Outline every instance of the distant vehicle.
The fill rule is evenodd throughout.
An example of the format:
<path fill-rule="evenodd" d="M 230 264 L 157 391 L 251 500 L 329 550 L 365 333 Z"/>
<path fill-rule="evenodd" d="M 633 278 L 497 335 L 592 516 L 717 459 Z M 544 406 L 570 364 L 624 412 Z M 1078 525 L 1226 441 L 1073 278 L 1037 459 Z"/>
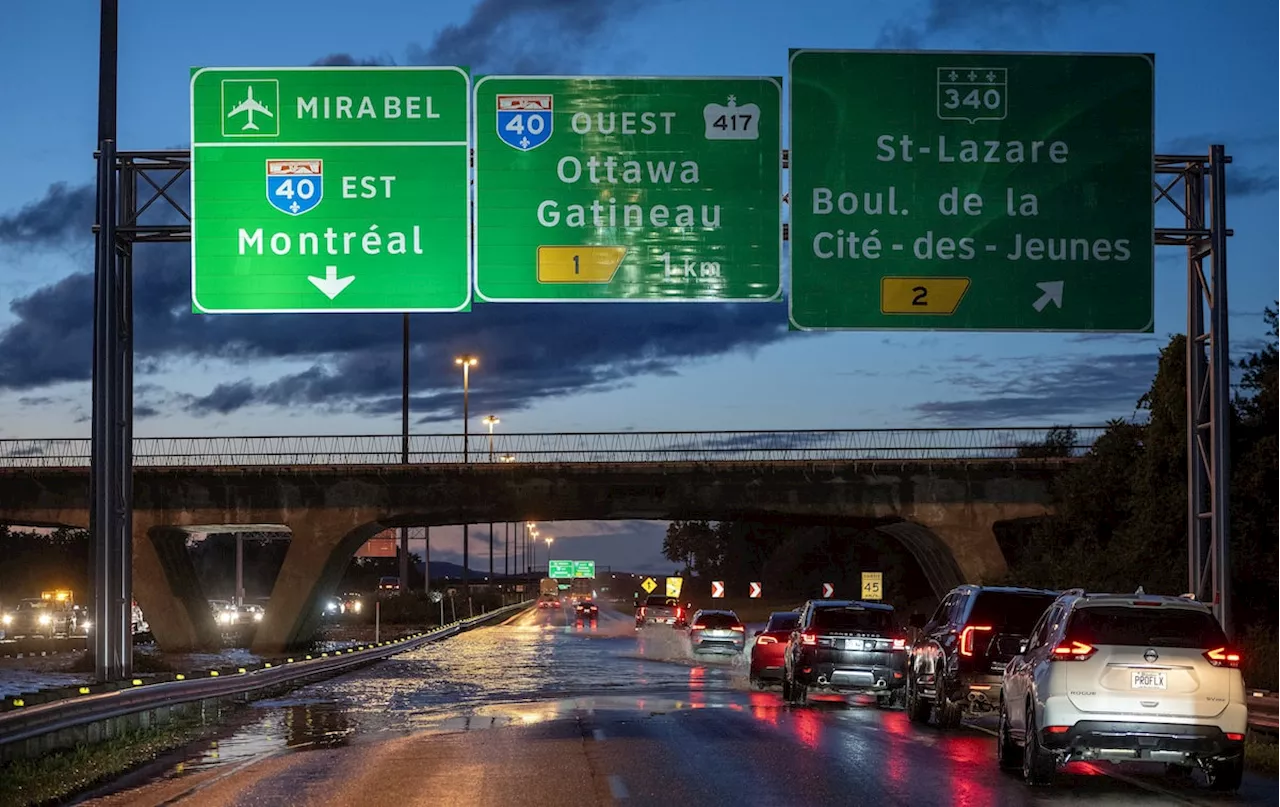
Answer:
<path fill-rule="evenodd" d="M 954 589 L 944 598 L 931 618 L 926 622 L 921 615 L 912 615 L 912 626 L 920 629 L 920 637 L 912 649 L 908 672 L 906 703 L 909 718 L 914 722 L 926 722 L 935 713 L 939 727 L 956 727 L 964 715 L 978 715 L 994 712 L 998 706 L 1004 666 L 1017 654 L 1039 618 L 1058 596 L 1056 591 L 1032 588 L 963 585 Z"/>
<path fill-rule="evenodd" d="M 590 620 L 591 621 L 596 621 L 598 617 L 598 607 L 591 599 L 586 599 L 578 601 L 574 606 L 575 616 L 578 621 Z"/>
<path fill-rule="evenodd" d="M 745 644 L 745 627 L 733 610 L 718 610 L 704 609 L 696 612 L 689 621 L 688 632 L 691 650 L 695 654 L 715 653 L 736 655 L 743 651 Z"/>
<path fill-rule="evenodd" d="M 225 630 L 253 625 L 262 621 L 265 615 L 265 609 L 261 605 L 245 603 L 238 606 L 232 605 L 220 611 L 216 618 L 219 626 Z"/>
<path fill-rule="evenodd" d="M 150 633 L 150 627 L 144 616 L 143 612 L 136 600 L 132 600 L 131 607 L 131 633 L 136 636 L 142 634 Z"/>
<path fill-rule="evenodd" d="M 363 606 L 363 595 L 355 592 L 347 592 L 339 597 L 340 605 L 339 611 L 344 614 L 358 614 L 362 612 Z"/>
<path fill-rule="evenodd" d="M 764 629 L 755 633 L 755 641 L 751 649 L 749 682 L 761 689 L 770 682 L 781 682 L 784 670 L 784 653 L 791 634 L 798 622 L 799 613 L 795 611 L 773 612 Z"/>
<path fill-rule="evenodd" d="M 571 603 L 576 604 L 583 600 L 591 600 L 594 596 L 594 580 L 591 578 L 572 578 L 570 582 L 570 588 L 569 590 Z"/>
<path fill-rule="evenodd" d="M 384 576 L 379 578 L 378 588 L 379 592 L 399 592 L 401 589 L 401 582 L 398 576 Z"/>
<path fill-rule="evenodd" d="M 44 591 L 41 597 L 21 600 L 5 627 L 8 635 L 16 637 L 30 637 L 53 638 L 57 636 L 70 636 L 86 633 L 90 626 L 90 620 L 75 608 L 71 592 L 66 590 Z"/>
<path fill-rule="evenodd" d="M 677 628 L 685 627 L 686 621 L 685 611 L 677 598 L 658 595 L 649 595 L 636 611 L 636 629 L 654 625 L 667 625 Z"/>
<path fill-rule="evenodd" d="M 1050 784 L 1058 765 L 1077 760 L 1164 762 L 1175 770 L 1204 769 L 1211 789 L 1233 791 L 1241 785 L 1248 720 L 1240 652 L 1231 645 L 1208 605 L 1189 598 L 1147 595 L 1140 589 L 1134 594 L 1088 594 L 1076 588 L 1056 599 L 1033 627 L 1022 651 L 1005 666 L 999 711 L 997 756 L 1000 767 L 1021 769 L 1029 785 Z"/>
<path fill-rule="evenodd" d="M 539 586 L 539 599 L 537 604 L 538 608 L 552 608 L 561 607 L 558 583 L 554 578 L 541 578 Z"/>
<path fill-rule="evenodd" d="M 804 704 L 811 689 L 844 694 L 875 694 L 879 708 L 887 708 L 906 684 L 907 644 L 904 632 L 897 627 L 893 607 L 881 602 L 824 600 L 809 600 L 800 610 L 796 631 L 790 635 L 784 656 L 783 699 L 791 703 Z"/>

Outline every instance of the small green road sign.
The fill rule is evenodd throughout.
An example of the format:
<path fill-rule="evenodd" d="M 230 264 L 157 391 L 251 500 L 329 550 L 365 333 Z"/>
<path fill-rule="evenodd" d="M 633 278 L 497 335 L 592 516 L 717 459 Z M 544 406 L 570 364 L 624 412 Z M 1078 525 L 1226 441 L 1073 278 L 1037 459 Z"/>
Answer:
<path fill-rule="evenodd" d="M 470 307 L 470 210 L 468 135 L 470 77 L 464 69 L 448 67 L 306 68 L 194 68 L 191 75 L 192 175 L 192 308 L 197 313 L 460 311 Z"/>
<path fill-rule="evenodd" d="M 790 317 L 793 328 L 1150 332 L 1153 327 L 1153 62 L 1149 56 L 1121 54 L 918 53 L 793 50 L 790 57 L 791 177 L 792 204 Z"/>
<path fill-rule="evenodd" d="M 767 301 L 781 294 L 781 80 L 773 78 L 577 78 L 486 76 L 476 81 L 476 294 L 485 301 Z"/>
<path fill-rule="evenodd" d="M 565 579 L 574 577 L 574 561 L 568 560 L 549 560 L 549 568 L 548 577 L 556 579 Z"/>
<path fill-rule="evenodd" d="M 594 578 L 596 574 L 596 564 L 592 559 L 587 561 L 573 561 L 573 576 L 576 578 Z"/>

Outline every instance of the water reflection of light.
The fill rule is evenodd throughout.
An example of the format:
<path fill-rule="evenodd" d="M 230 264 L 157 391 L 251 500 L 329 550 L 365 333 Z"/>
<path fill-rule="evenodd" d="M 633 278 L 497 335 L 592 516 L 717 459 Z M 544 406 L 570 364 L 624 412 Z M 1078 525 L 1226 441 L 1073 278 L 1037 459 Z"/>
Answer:
<path fill-rule="evenodd" d="M 978 766 L 990 766 L 994 751 L 991 738 L 956 735 L 949 739 L 945 746 L 948 763 L 950 803 L 959 807 L 994 804 L 994 794 L 990 785 L 986 782 L 973 777 L 973 769 Z"/>
<path fill-rule="evenodd" d="M 779 723 L 779 710 L 781 702 L 778 698 L 763 692 L 751 692 L 748 696 L 753 717 L 776 727 Z"/>
<path fill-rule="evenodd" d="M 822 746 L 822 722 L 818 714 L 810 709 L 799 709 L 794 712 L 794 719 L 795 733 L 799 741 L 810 748 L 816 749 Z"/>

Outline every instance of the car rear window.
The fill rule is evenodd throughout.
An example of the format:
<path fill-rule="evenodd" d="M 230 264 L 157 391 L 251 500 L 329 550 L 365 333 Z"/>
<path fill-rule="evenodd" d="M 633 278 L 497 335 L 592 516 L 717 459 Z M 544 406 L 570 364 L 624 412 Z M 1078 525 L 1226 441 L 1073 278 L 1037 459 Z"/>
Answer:
<path fill-rule="evenodd" d="M 812 622 L 813 627 L 819 630 L 838 632 L 884 632 L 892 629 L 893 619 L 892 612 L 888 611 L 847 608 L 820 608 L 815 610 Z"/>
<path fill-rule="evenodd" d="M 795 614 L 775 615 L 771 617 L 766 627 L 766 631 L 788 631 L 794 629 L 798 622 L 799 614 Z"/>
<path fill-rule="evenodd" d="M 701 617 L 700 621 L 705 628 L 718 629 L 728 628 L 732 626 L 740 624 L 734 616 L 726 614 L 706 614 Z"/>
<path fill-rule="evenodd" d="M 645 606 L 656 607 L 678 607 L 679 603 L 678 599 L 672 597 L 650 596 L 645 601 Z"/>
<path fill-rule="evenodd" d="M 973 625 L 990 625 L 1002 634 L 1029 635 L 1042 614 L 1055 600 L 1057 595 L 1051 593 L 1045 594 L 983 591 L 978 594 L 967 621 Z"/>
<path fill-rule="evenodd" d="M 1228 644 L 1225 635 L 1215 618 L 1206 612 L 1183 608 L 1144 606 L 1099 606 L 1082 608 L 1073 613 L 1066 634 L 1067 639 L 1095 645 L 1116 645 L 1195 648 L 1208 650 Z"/>

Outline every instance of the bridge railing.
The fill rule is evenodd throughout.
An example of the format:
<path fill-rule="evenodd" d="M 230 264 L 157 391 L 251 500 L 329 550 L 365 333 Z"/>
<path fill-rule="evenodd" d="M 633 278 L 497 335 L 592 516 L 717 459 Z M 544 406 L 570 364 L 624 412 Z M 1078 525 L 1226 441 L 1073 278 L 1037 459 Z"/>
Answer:
<path fill-rule="evenodd" d="M 1088 450 L 1106 427 L 1084 427 L 1030 427 L 941 429 L 919 428 L 840 430 L 556 433 L 510 433 L 493 435 L 492 452 L 488 434 L 471 435 L 468 442 L 468 463 L 606 463 L 740 461 L 990 459 L 1045 456 L 1078 456 Z M 401 435 L 305 435 L 301 436 L 145 437 L 134 440 L 135 467 L 358 465 L 398 464 L 403 460 Z M 88 467 L 91 442 L 86 438 L 56 439 L 0 439 L 0 467 Z M 410 436 L 409 461 L 413 464 L 463 463 L 463 436 L 458 434 L 418 434 Z"/>

